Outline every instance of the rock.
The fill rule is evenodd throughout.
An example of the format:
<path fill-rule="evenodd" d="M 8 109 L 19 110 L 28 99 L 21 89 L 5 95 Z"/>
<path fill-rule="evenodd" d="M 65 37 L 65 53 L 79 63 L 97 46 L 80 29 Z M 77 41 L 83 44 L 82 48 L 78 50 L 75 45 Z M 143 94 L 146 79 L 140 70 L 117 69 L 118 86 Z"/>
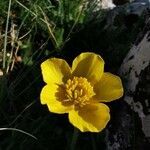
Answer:
<path fill-rule="evenodd" d="M 101 8 L 104 9 L 112 9 L 116 7 L 112 0 L 102 0 L 101 4 Z M 99 1 L 99 3 L 100 3 L 100 2 Z"/>
<path fill-rule="evenodd" d="M 148 0 L 136 0 L 132 2 L 125 6 L 126 8 L 126 12 L 129 14 L 135 14 L 139 16 L 141 16 L 142 13 L 148 9 L 150 9 L 150 1 Z"/>
<path fill-rule="evenodd" d="M 101 14 L 101 11 L 105 9 L 106 14 L 107 14 L 106 18 L 107 22 L 106 24 L 106 28 L 111 28 L 115 26 L 113 25 L 115 21 L 118 16 L 122 15 L 122 19 L 124 19 L 127 23 L 129 25 L 136 21 L 137 19 L 150 10 L 150 0 L 133 0 L 129 2 L 122 5 L 114 5 L 117 7 L 112 7 L 108 5 L 105 6 L 107 7 L 100 7 L 104 4 L 103 3 L 105 4 L 105 1 L 100 1 L 97 5 L 94 10 L 94 14 L 93 17 L 97 16 L 95 15 L 96 13 L 98 17 L 98 14 Z M 113 2 L 112 3 L 114 6 Z M 108 4 L 107 2 L 106 4 Z"/>
<path fill-rule="evenodd" d="M 111 116 L 111 123 L 106 131 L 106 143 L 107 147 L 106 150 L 149 150 L 150 143 L 148 141 L 143 132 L 141 128 L 141 123 L 140 119 L 136 113 L 124 102 L 126 101 L 120 101 L 116 102 L 113 102 L 113 104 L 111 104 L 111 111 L 112 109 Z"/>
<path fill-rule="evenodd" d="M 119 73 L 123 80 L 124 86 L 124 92 L 125 90 L 124 96 L 121 100 L 115 101 L 110 104 L 111 116 L 111 120 L 106 131 L 106 139 L 105 139 L 107 147 L 106 149 L 109 150 L 149 150 L 150 146 L 150 16 L 148 16 L 146 20 L 145 26 L 143 30 L 139 35 L 137 39 L 132 47 L 126 56 L 119 70 Z"/>
<path fill-rule="evenodd" d="M 92 1 L 88 0 L 88 5 L 89 3 L 88 8 L 89 8 L 93 6 L 94 6 L 93 12 L 98 12 L 102 10 L 108 10 L 112 9 L 116 7 L 112 0 L 100 0 Z"/>
<path fill-rule="evenodd" d="M 118 5 L 122 5 L 126 3 L 129 3 L 131 1 L 129 0 L 113 0 L 113 3 L 118 6 Z"/>
<path fill-rule="evenodd" d="M 140 119 L 142 125 L 142 129 L 144 134 L 146 138 L 150 138 L 150 18 L 148 18 L 147 23 L 144 29 L 142 34 L 140 34 L 140 38 L 137 41 L 133 46 L 124 60 L 122 66 L 121 64 L 120 73 L 122 77 L 126 81 L 125 84 L 125 93 L 124 100 L 130 107 L 133 111 L 137 113 Z"/>

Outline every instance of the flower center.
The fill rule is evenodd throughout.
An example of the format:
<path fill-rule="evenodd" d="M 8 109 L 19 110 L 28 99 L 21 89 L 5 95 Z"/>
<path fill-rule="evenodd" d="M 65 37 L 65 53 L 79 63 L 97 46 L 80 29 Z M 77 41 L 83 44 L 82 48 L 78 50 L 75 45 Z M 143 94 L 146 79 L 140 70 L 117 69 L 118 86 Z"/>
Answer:
<path fill-rule="evenodd" d="M 90 103 L 90 100 L 95 94 L 93 90 L 93 88 L 90 83 L 91 82 L 88 82 L 86 78 L 80 77 L 73 77 L 72 81 L 71 79 L 67 80 L 66 84 L 65 85 L 66 100 L 63 101 L 67 101 L 70 102 L 76 107 L 83 107 L 85 105 Z"/>

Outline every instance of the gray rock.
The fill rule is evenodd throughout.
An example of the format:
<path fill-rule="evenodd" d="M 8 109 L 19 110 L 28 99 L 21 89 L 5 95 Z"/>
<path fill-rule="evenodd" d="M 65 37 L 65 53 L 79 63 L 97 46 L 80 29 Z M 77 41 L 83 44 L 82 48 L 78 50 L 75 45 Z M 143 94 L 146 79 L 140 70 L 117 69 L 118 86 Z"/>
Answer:
<path fill-rule="evenodd" d="M 142 128 L 143 134 L 144 132 L 145 137 L 150 138 L 150 27 L 149 29 L 150 22 L 150 18 L 148 18 L 147 23 L 145 27 L 145 30 L 143 30 L 143 35 L 138 42 L 134 45 L 133 46 L 124 60 L 122 65 L 120 69 L 120 73 L 122 77 L 126 80 L 125 85 L 125 95 L 124 99 L 133 111 L 138 114 L 139 117 L 141 122 Z"/>
<path fill-rule="evenodd" d="M 119 73 L 123 80 L 125 91 L 124 97 L 119 101 L 115 101 L 110 104 L 111 112 L 111 121 L 106 131 L 106 139 L 107 150 L 150 150 L 150 15 L 147 19 L 145 22 L 145 26 L 143 30 L 139 35 L 135 43 L 125 58 L 120 68 Z"/>

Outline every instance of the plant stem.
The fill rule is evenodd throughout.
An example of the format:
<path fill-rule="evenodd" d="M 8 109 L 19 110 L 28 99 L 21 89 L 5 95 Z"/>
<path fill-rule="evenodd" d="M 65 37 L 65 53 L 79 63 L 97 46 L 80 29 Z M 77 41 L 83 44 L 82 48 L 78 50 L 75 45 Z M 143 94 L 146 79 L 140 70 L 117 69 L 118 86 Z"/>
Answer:
<path fill-rule="evenodd" d="M 75 150 L 77 141 L 79 134 L 79 130 L 75 128 L 74 129 L 74 130 L 71 143 L 70 145 L 70 149 L 68 150 Z"/>
<path fill-rule="evenodd" d="M 7 17 L 6 24 L 5 33 L 4 44 L 3 57 L 3 69 L 5 69 L 6 65 L 6 54 L 7 40 L 8 27 L 10 15 L 11 3 L 13 1 L 9 0 L 8 12 Z"/>
<path fill-rule="evenodd" d="M 92 146 L 92 150 L 97 150 L 96 143 L 95 139 L 93 134 L 91 132 L 91 136 Z"/>

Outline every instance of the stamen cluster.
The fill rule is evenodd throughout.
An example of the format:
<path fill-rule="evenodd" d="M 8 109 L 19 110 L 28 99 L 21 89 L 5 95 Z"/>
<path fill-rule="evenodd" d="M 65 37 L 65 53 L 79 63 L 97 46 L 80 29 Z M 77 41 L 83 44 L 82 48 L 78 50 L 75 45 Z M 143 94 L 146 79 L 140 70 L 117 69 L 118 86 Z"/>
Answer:
<path fill-rule="evenodd" d="M 72 81 L 71 79 L 67 80 L 66 85 L 65 83 L 66 95 L 68 101 L 73 103 L 74 105 L 78 107 L 82 107 L 87 104 L 89 104 L 91 99 L 95 94 L 93 90 L 93 88 L 86 78 L 80 77 L 73 77 Z"/>

